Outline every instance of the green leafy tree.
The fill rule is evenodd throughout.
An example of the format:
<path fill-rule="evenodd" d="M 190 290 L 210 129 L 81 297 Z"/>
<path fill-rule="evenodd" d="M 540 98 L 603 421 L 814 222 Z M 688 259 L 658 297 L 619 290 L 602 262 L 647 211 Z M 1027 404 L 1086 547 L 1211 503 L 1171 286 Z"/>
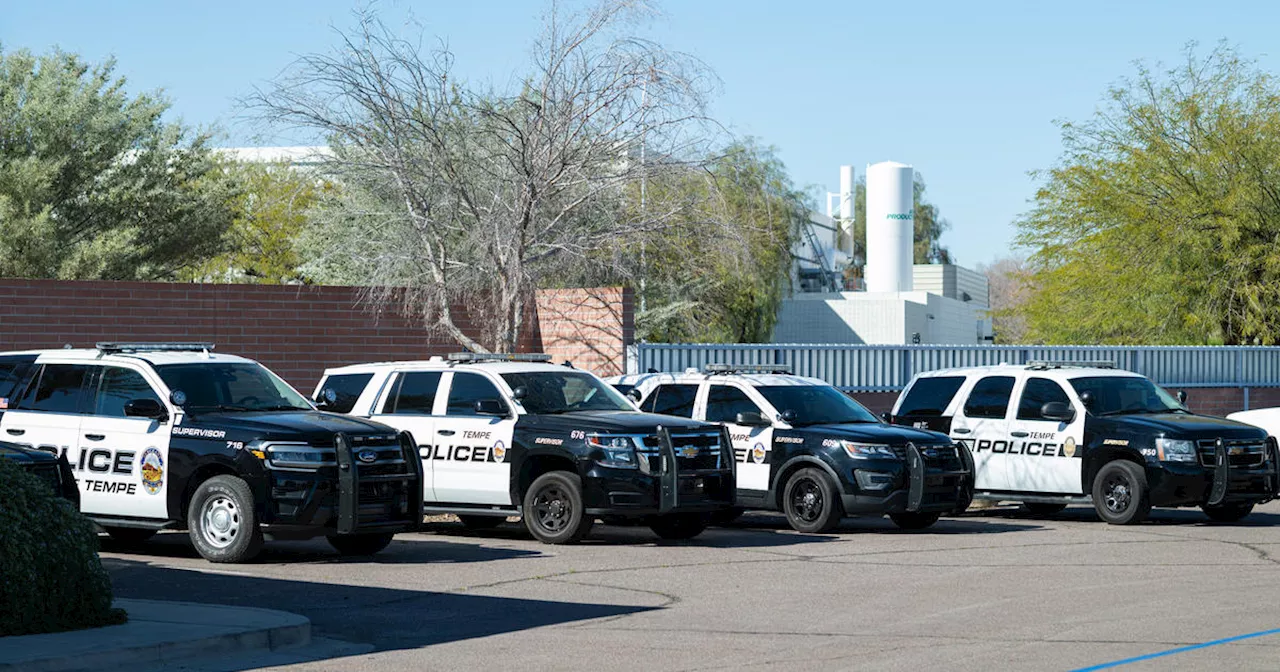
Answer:
<path fill-rule="evenodd" d="M 91 66 L 73 54 L 56 51 L 38 57 L 25 50 L 0 53 L 0 217 L 0 276 L 123 279 L 171 279 L 184 267 L 218 252 L 223 233 L 231 222 L 226 181 L 206 145 L 208 138 L 161 119 L 169 104 L 157 94 L 126 95 L 124 79 L 113 77 L 114 60 Z"/>
<path fill-rule="evenodd" d="M 942 235 L 950 227 L 950 223 L 942 217 L 939 208 L 927 200 L 924 178 L 919 172 L 915 172 L 913 181 L 914 207 L 914 246 L 913 255 L 915 264 L 952 263 L 951 252 L 939 242 Z M 855 267 L 861 267 L 866 261 L 866 187 L 865 176 L 860 176 L 855 186 L 854 221 L 852 247 Z M 855 269 L 856 274 L 862 274 Z"/>
<path fill-rule="evenodd" d="M 1057 343 L 1239 344 L 1280 342 L 1280 119 L 1280 92 L 1274 78 L 1224 46 L 1200 59 L 1190 47 L 1184 64 L 1161 74 L 1140 66 L 1135 78 L 1123 80 L 1109 91 L 1108 104 L 1086 123 L 1062 123 L 1064 151 L 1058 166 L 1040 175 L 1045 181 L 1030 212 L 1020 219 L 1018 243 L 1031 251 L 1029 285 L 1036 287 L 1023 306 L 1030 340 Z"/>
<path fill-rule="evenodd" d="M 309 212 L 325 193 L 332 192 L 332 185 L 305 169 L 296 169 L 285 163 L 272 164 L 238 163 L 227 167 L 228 176 L 235 189 L 229 205 L 235 219 L 226 233 L 226 251 L 191 269 L 188 274 L 196 280 L 265 284 L 283 284 L 303 281 L 302 260 L 297 243 L 309 220 Z"/>

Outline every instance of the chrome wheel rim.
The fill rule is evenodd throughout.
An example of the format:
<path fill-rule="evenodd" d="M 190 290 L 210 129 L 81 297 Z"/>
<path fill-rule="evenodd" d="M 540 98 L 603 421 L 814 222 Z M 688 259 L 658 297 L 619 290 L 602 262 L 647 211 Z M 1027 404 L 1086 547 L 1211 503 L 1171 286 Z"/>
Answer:
<path fill-rule="evenodd" d="M 241 512 L 236 503 L 230 497 L 219 495 L 212 498 L 205 504 L 202 514 L 201 534 L 204 541 L 215 548 L 225 548 L 233 544 L 238 537 L 242 524 Z"/>
<path fill-rule="evenodd" d="M 1116 513 L 1122 513 L 1129 507 L 1132 500 L 1132 492 L 1128 478 L 1121 474 L 1113 474 L 1106 481 L 1104 485 L 1104 503 L 1109 512 Z"/>

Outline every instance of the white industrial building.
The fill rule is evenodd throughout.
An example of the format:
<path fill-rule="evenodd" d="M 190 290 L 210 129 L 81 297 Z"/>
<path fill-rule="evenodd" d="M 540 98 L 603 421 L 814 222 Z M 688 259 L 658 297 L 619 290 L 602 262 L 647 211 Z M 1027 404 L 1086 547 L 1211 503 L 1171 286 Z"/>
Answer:
<path fill-rule="evenodd" d="M 987 280 L 983 274 L 954 265 L 913 265 L 914 239 L 914 168 L 894 161 L 867 166 L 865 291 L 843 291 L 840 282 L 822 282 L 822 278 L 840 278 L 850 260 L 854 181 L 852 166 L 841 167 L 841 192 L 829 195 L 827 217 L 814 214 L 812 225 L 793 254 L 797 259 L 793 273 L 794 294 L 782 303 L 772 341 L 779 343 L 927 344 L 975 344 L 988 342 L 992 335 Z M 830 203 L 832 196 L 839 198 L 838 218 Z"/>

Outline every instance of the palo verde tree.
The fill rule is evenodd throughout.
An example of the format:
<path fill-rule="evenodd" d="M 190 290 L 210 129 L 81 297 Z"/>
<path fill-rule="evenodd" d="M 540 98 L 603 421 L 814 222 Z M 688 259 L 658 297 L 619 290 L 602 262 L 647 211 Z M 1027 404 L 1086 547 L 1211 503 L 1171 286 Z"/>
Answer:
<path fill-rule="evenodd" d="M 1052 343 L 1269 344 L 1280 342 L 1280 138 L 1280 88 L 1274 78 L 1223 45 L 1200 58 L 1191 47 L 1182 65 L 1162 73 L 1145 67 L 1110 90 L 1107 105 L 1087 122 L 1062 124 L 1064 151 L 1058 166 L 1045 173 L 1032 210 L 1019 221 L 1019 244 L 1031 250 L 1029 282 L 1036 287 L 1024 305 L 1029 339 Z"/>
<path fill-rule="evenodd" d="M 0 53 L 0 205 L 0 276 L 108 279 L 174 279 L 183 267 L 216 253 L 231 219 L 226 203 L 231 194 L 203 134 L 194 135 L 179 125 L 161 120 L 169 104 L 157 94 L 127 95 L 123 78 L 113 77 L 114 60 L 91 66 L 73 54 L 56 51 L 40 56 L 22 50 Z"/>
<path fill-rule="evenodd" d="M 315 280 L 362 283 L 375 304 L 421 315 L 425 325 L 472 349 L 513 349 L 518 341 L 536 288 L 555 281 L 582 264 L 600 263 L 600 250 L 668 228 L 694 203 L 684 196 L 647 198 L 643 208 L 627 206 L 632 186 L 698 165 L 705 155 L 705 98 L 712 82 L 699 62 L 627 34 L 625 28 L 648 11 L 643 3 L 612 0 L 570 17 L 553 8 L 532 51 L 533 60 L 512 91 L 479 89 L 456 76 L 452 54 L 443 49 L 428 51 L 391 34 L 376 16 L 367 14 L 335 53 L 304 56 L 280 86 L 255 96 L 254 106 L 268 121 L 315 130 L 328 138 L 334 155 L 320 167 L 340 188 L 318 208 L 317 223 L 302 238 L 311 262 L 305 269 Z M 463 315 L 482 332 L 477 339 L 462 330 Z"/>

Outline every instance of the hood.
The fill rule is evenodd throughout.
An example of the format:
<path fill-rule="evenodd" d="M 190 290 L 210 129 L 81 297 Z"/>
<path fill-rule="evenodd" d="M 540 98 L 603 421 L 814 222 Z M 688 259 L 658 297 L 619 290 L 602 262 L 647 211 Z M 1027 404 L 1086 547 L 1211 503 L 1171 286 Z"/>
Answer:
<path fill-rule="evenodd" d="M 542 431 L 567 433 L 574 430 L 580 430 L 588 432 L 610 432 L 636 434 L 655 432 L 659 426 L 676 429 L 711 429 L 718 430 L 718 426 L 681 417 L 646 413 L 635 411 L 579 411 L 560 414 L 548 415 L 529 414 L 520 416 L 519 427 Z"/>
<path fill-rule="evenodd" d="M 201 413 L 193 418 L 188 415 L 180 426 L 249 434 L 259 439 L 301 441 L 318 444 L 331 443 L 334 433 L 343 432 L 353 435 L 394 434 L 398 431 L 381 423 L 339 414 L 319 411 L 297 411 Z"/>
<path fill-rule="evenodd" d="M 831 438 L 899 446 L 910 442 L 925 445 L 951 444 L 951 440 L 947 435 L 932 431 L 879 423 L 850 423 L 848 424 L 806 425 L 789 430 L 794 433 L 815 435 L 821 438 Z"/>
<path fill-rule="evenodd" d="M 0 459 L 8 460 L 19 464 L 48 463 L 56 462 L 58 458 L 50 453 L 22 447 L 15 444 L 4 442 L 0 442 Z"/>
<path fill-rule="evenodd" d="M 1111 416 L 1098 418 L 1118 428 L 1145 434 L 1162 433 L 1169 438 L 1198 439 L 1210 439 L 1220 437 L 1226 439 L 1266 439 L 1266 431 L 1251 425 L 1218 417 L 1177 413 L 1160 413 Z"/>

